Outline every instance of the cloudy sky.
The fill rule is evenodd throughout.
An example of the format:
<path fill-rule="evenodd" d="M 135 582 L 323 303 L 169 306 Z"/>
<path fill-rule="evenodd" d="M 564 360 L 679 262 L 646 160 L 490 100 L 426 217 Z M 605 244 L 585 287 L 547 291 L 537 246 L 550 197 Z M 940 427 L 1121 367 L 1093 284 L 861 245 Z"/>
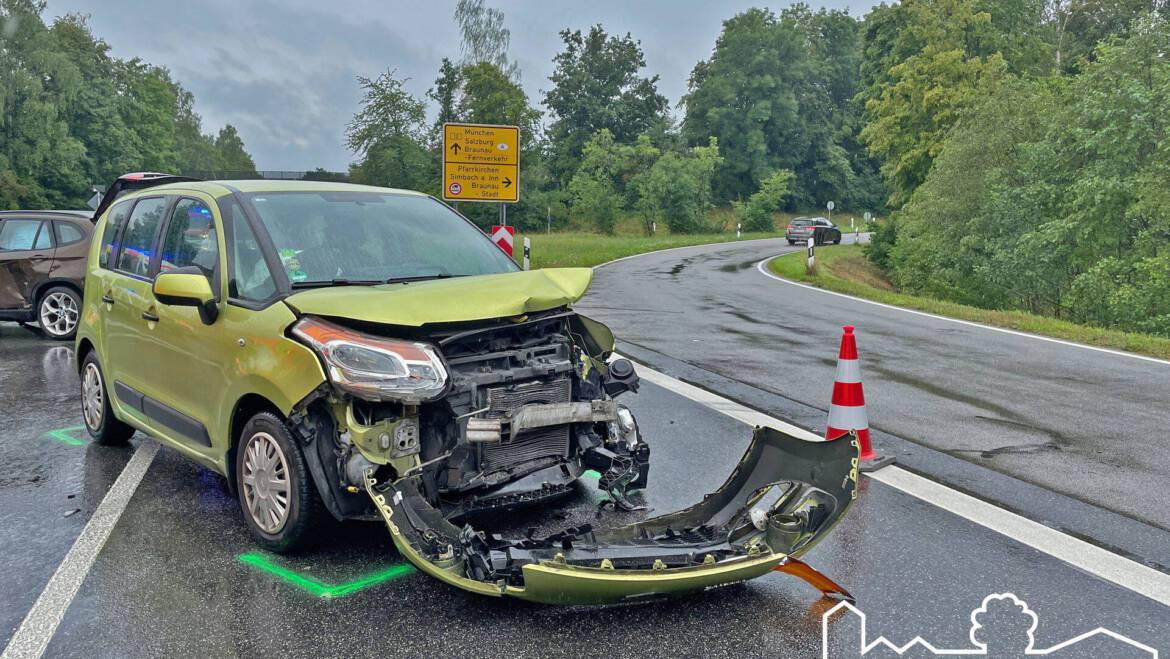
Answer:
<path fill-rule="evenodd" d="M 260 169 L 345 169 L 352 158 L 343 145 L 345 126 L 357 108 L 360 95 L 355 76 L 374 77 L 388 68 L 410 78 L 407 89 L 421 97 L 432 84 L 442 57 L 459 57 L 460 38 L 452 17 L 455 1 L 408 2 L 396 0 L 208 0 L 170 3 L 141 0 L 48 0 L 47 18 L 67 13 L 88 14 L 95 34 L 106 40 L 119 58 L 138 57 L 169 68 L 180 83 L 193 92 L 207 132 L 229 122 L 237 127 Z M 537 0 L 489 0 L 488 4 L 503 10 L 511 33 L 511 53 L 522 69 L 522 83 L 533 104 L 538 105 L 561 44 L 557 33 L 563 28 L 587 30 L 591 24 L 600 23 L 612 34 L 629 32 L 642 42 L 649 72 L 662 76 L 658 88 L 674 104 L 684 92 L 688 73 L 698 60 L 707 58 L 724 19 L 761 2 L 748 0 L 590 0 L 586 2 L 556 2 Z M 815 7 L 847 8 L 858 17 L 876 3 L 868 0 L 809 0 Z M 775 10 L 789 3 L 772 4 Z"/>

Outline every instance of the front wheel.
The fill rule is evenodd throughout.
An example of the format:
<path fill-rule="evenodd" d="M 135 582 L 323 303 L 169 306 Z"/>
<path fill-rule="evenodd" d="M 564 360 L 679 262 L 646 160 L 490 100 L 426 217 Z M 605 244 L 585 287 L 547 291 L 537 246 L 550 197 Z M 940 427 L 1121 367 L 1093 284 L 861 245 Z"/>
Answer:
<path fill-rule="evenodd" d="M 277 415 L 262 411 L 251 418 L 241 433 L 236 454 L 236 477 L 239 500 L 246 524 L 256 541 L 267 550 L 280 553 L 288 553 L 304 549 L 316 535 L 327 514 L 310 476 L 304 457 L 284 422 Z"/>
<path fill-rule="evenodd" d="M 790 246 L 795 245 L 796 241 L 791 239 L 787 239 L 789 240 L 787 241 Z"/>
<path fill-rule="evenodd" d="M 77 329 L 81 305 L 81 299 L 78 293 L 69 287 L 61 286 L 54 286 L 46 291 L 41 297 L 37 307 L 37 315 L 41 329 L 49 337 L 56 340 L 70 340 L 74 338 Z"/>

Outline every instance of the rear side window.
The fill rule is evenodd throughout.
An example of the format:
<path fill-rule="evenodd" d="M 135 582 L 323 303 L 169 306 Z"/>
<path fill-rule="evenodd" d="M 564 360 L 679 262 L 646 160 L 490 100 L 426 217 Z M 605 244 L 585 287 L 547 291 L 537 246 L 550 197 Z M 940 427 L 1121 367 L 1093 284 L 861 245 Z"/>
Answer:
<path fill-rule="evenodd" d="M 189 198 L 183 198 L 178 201 L 171 216 L 162 245 L 160 271 L 164 272 L 178 268 L 193 266 L 198 267 L 208 279 L 214 281 L 219 259 L 218 245 L 212 213 L 205 203 Z"/>
<path fill-rule="evenodd" d="M 102 234 L 102 240 L 99 255 L 99 267 L 110 269 L 114 255 L 118 250 L 118 245 L 115 243 L 119 230 L 125 222 L 132 206 L 132 202 L 127 202 L 114 205 L 108 214 L 108 218 Z"/>
<path fill-rule="evenodd" d="M 73 244 L 82 241 L 85 236 L 84 232 L 75 225 L 69 222 L 55 222 L 59 241 L 59 246 L 63 246 Z"/>
<path fill-rule="evenodd" d="M 148 198 L 139 200 L 133 210 L 123 233 L 121 250 L 118 256 L 117 270 L 129 274 L 141 277 L 149 277 L 149 273 L 154 239 L 167 205 L 166 198 Z"/>
<path fill-rule="evenodd" d="M 38 237 L 43 223 L 38 220 L 7 220 L 0 224 L 0 251 L 25 251 L 35 249 L 34 245 L 39 245 Z"/>

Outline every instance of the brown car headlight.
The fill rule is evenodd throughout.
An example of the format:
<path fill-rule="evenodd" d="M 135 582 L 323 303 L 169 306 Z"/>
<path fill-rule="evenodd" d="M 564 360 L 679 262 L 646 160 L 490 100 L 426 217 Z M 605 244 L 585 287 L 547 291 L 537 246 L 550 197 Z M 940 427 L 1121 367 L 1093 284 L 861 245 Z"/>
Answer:
<path fill-rule="evenodd" d="M 309 315 L 293 325 L 292 333 L 313 348 L 324 362 L 329 380 L 339 389 L 362 399 L 374 401 L 392 400 L 407 403 L 417 403 L 432 400 L 442 395 L 447 385 L 447 372 L 434 347 L 424 343 L 383 338 L 363 333 Z"/>

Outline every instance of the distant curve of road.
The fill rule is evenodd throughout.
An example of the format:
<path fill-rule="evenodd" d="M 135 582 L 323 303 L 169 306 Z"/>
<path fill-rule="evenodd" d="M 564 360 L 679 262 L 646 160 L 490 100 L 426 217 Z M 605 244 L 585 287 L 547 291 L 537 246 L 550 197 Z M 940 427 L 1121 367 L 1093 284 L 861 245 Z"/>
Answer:
<path fill-rule="evenodd" d="M 871 427 L 1154 525 L 1170 530 L 1170 510 L 1161 495 L 1170 472 L 1170 364 L 1088 349 L 887 308 L 770 278 L 756 268 L 759 261 L 795 249 L 781 239 L 699 246 L 644 255 L 598 267 L 591 292 L 577 306 L 583 312 L 608 324 L 622 341 L 654 351 L 813 407 L 827 410 L 842 325 L 856 325 Z"/>

